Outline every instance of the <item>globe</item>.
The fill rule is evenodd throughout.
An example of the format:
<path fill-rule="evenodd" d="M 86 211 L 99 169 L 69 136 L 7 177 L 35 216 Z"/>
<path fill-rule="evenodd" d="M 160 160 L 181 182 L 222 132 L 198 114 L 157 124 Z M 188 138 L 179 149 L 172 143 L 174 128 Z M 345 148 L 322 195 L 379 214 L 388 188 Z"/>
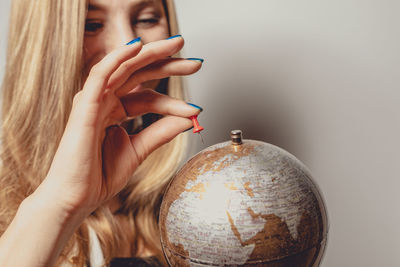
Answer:
<path fill-rule="evenodd" d="M 177 173 L 166 189 L 160 209 L 159 225 L 163 251 L 169 266 L 314 266 L 318 266 L 324 253 L 328 233 L 326 208 L 321 194 L 306 167 L 295 157 L 279 147 L 260 141 L 242 139 L 240 130 L 233 130 L 231 134 L 231 141 L 221 143 L 208 147 L 191 158 Z"/>

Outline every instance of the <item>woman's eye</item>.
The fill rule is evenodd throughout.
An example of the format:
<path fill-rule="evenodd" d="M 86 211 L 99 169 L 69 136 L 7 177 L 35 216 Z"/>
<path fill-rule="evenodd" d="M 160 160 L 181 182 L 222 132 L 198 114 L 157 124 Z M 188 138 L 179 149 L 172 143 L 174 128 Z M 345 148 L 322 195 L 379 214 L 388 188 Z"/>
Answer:
<path fill-rule="evenodd" d="M 91 34 L 95 34 L 96 33 L 103 28 L 103 24 L 99 22 L 91 21 L 86 21 L 85 26 L 85 33 Z"/>
<path fill-rule="evenodd" d="M 134 25 L 137 27 L 144 28 L 152 27 L 153 26 L 159 22 L 159 19 L 157 18 L 147 18 L 145 19 L 138 19 L 134 21 Z"/>

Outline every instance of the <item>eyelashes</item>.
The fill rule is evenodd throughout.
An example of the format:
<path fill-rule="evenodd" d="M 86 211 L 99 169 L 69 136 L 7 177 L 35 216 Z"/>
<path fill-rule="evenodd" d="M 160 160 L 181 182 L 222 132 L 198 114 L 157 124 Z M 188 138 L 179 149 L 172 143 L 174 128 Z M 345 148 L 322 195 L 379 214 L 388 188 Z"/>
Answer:
<path fill-rule="evenodd" d="M 100 21 L 92 20 L 86 20 L 85 25 L 85 34 L 93 35 L 97 33 L 103 29 L 104 25 Z"/>
<path fill-rule="evenodd" d="M 146 18 L 134 20 L 132 23 L 135 27 L 142 28 L 149 28 L 159 23 L 159 17 L 149 17 L 151 18 Z"/>
<path fill-rule="evenodd" d="M 161 19 L 157 16 L 153 16 L 153 17 L 144 18 L 140 19 L 136 19 L 132 21 L 132 26 L 139 29 L 147 29 L 152 27 L 158 24 L 160 20 Z M 85 34 L 88 35 L 95 35 L 101 31 L 104 27 L 104 23 L 100 20 L 87 19 L 85 23 Z"/>

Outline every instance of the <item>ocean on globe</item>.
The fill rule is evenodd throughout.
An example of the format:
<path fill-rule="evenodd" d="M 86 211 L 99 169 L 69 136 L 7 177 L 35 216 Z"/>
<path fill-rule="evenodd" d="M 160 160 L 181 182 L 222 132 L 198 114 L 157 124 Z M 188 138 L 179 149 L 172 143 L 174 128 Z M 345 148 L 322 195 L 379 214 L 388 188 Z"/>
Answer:
<path fill-rule="evenodd" d="M 327 240 L 327 217 L 325 205 L 320 192 L 305 166 L 295 157 L 279 147 L 260 141 L 241 139 L 241 130 L 231 131 L 231 141 L 210 146 L 192 157 L 180 170 L 169 184 L 163 198 L 160 211 L 159 220 L 162 247 L 166 258 L 170 266 L 271 266 L 275 267 L 290 266 L 318 266 L 322 258 Z"/>

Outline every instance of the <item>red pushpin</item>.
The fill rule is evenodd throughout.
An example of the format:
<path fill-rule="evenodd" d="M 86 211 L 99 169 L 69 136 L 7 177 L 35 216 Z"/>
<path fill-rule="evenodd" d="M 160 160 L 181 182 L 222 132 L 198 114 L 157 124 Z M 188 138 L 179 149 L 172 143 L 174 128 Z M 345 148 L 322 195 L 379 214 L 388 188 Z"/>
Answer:
<path fill-rule="evenodd" d="M 192 120 L 194 128 L 193 129 L 193 133 L 197 133 L 205 129 L 203 127 L 199 125 L 199 123 L 197 119 L 198 115 L 196 115 L 188 117 Z"/>
<path fill-rule="evenodd" d="M 198 115 L 196 115 L 188 117 L 192 120 L 193 124 L 193 133 L 197 133 L 200 135 L 203 145 L 204 143 L 204 141 L 201 134 L 200 133 L 200 132 L 205 129 L 203 127 L 199 125 L 199 123 L 197 119 Z"/>

